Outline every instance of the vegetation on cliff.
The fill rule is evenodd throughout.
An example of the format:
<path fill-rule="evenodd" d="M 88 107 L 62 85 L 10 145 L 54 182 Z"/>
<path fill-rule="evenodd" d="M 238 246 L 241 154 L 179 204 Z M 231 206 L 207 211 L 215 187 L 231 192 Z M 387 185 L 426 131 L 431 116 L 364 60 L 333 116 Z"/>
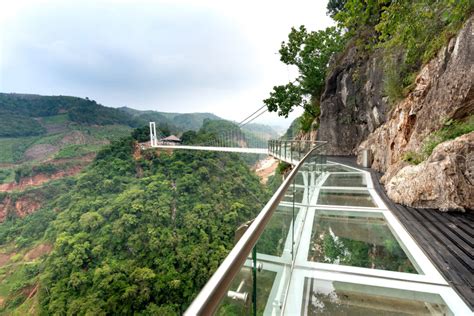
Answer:
<path fill-rule="evenodd" d="M 268 194 L 238 154 L 176 151 L 172 153 L 147 151 L 138 160 L 133 154 L 136 149 L 135 140 L 128 138 L 116 142 L 99 152 L 94 162 L 78 177 L 68 183 L 64 193 L 24 220 L 12 219 L 4 223 L 0 239 L 2 245 L 15 244 L 27 247 L 43 239 L 54 245 L 54 249 L 46 260 L 36 264 L 29 276 L 40 284 L 40 304 L 44 313 L 96 314 L 180 314 L 212 274 L 232 246 L 235 229 L 242 223 L 255 216 L 268 198 Z M 24 287 L 19 285 L 6 300 L 3 311 L 11 311 L 25 301 L 26 297 L 18 295 Z M 195 139 L 204 140 L 215 137 L 210 127 L 201 129 Z"/>
<path fill-rule="evenodd" d="M 454 36 L 465 20 L 473 13 L 474 3 L 469 0 L 452 1 L 448 0 L 436 1 L 432 0 L 410 1 L 368 1 L 348 0 L 346 1 L 332 1 L 328 6 L 328 11 L 340 26 L 348 29 L 348 35 L 354 38 L 356 43 L 367 50 L 381 48 L 384 54 L 385 70 L 384 80 L 385 86 L 385 92 L 392 102 L 398 101 L 408 93 L 413 86 L 415 77 L 423 64 L 429 61 L 450 38 Z"/>
<path fill-rule="evenodd" d="M 292 28 L 288 38 L 288 42 L 283 42 L 279 51 L 280 55 L 280 59 L 284 64 L 298 67 L 299 76 L 294 81 L 284 85 L 275 86 L 270 94 L 270 97 L 264 100 L 270 112 L 277 112 L 281 116 L 287 117 L 294 107 L 298 106 L 303 107 L 305 111 L 300 121 L 301 126 L 303 130 L 308 131 L 314 119 L 319 118 L 319 99 L 323 90 L 328 65 L 331 58 L 334 54 L 342 50 L 345 42 L 344 37 L 340 29 L 334 27 L 330 27 L 324 30 L 309 32 L 303 25 L 298 28 L 300 29 Z"/>
<path fill-rule="evenodd" d="M 299 122 L 300 129 L 307 132 L 319 116 L 319 101 L 328 74 L 351 47 L 358 46 L 359 55 L 366 55 L 378 51 L 382 52 L 384 64 L 384 93 L 392 103 L 401 99 L 412 89 L 416 75 L 423 64 L 430 60 L 449 39 L 454 36 L 463 23 L 474 11 L 474 3 L 469 0 L 454 1 L 450 0 L 393 1 L 383 0 L 374 1 L 344 0 L 330 0 L 327 5 L 328 13 L 337 23 L 337 28 L 329 28 L 323 31 L 308 32 L 303 25 L 298 29 L 292 28 L 287 42 L 283 42 L 280 50 L 281 60 L 284 64 L 297 66 L 300 74 L 294 82 L 274 87 L 269 98 L 264 101 L 270 111 L 278 111 L 279 116 L 287 116 L 295 106 L 302 106 L 305 111 Z"/>
<path fill-rule="evenodd" d="M 467 134 L 474 131 L 474 115 L 470 115 L 467 119 L 463 121 L 449 120 L 445 122 L 442 128 L 430 134 L 423 142 L 420 152 L 409 151 L 404 154 L 403 160 L 408 162 L 412 164 L 418 164 L 422 162 L 428 158 L 432 153 L 436 146 L 446 141 L 454 139 L 462 135 Z"/>

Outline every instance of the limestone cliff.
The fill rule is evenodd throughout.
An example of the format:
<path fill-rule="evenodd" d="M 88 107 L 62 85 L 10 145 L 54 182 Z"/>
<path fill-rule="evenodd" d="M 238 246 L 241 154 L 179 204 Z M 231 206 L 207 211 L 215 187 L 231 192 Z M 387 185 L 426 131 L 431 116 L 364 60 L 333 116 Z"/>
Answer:
<path fill-rule="evenodd" d="M 383 69 L 379 51 L 368 56 L 358 53 L 356 47 L 350 48 L 328 77 L 324 94 L 321 99 L 320 127 L 318 131 L 318 139 L 329 141 L 328 153 L 342 155 L 360 154 L 363 149 L 370 149 L 374 158 L 372 168 L 385 173 L 384 180 L 389 196 L 399 203 L 420 207 L 434 207 L 444 209 L 474 209 L 473 182 L 472 168 L 466 166 L 472 163 L 473 136 L 469 135 L 451 142 L 438 145 L 428 159 L 419 166 L 412 166 L 402 160 L 403 155 L 409 151 L 419 152 L 427 136 L 443 127 L 444 123 L 450 119 L 463 120 L 474 113 L 474 19 L 472 16 L 454 38 L 438 52 L 437 56 L 422 68 L 416 79 L 415 87 L 409 95 L 400 102 L 390 107 L 383 93 Z"/>
<path fill-rule="evenodd" d="M 318 130 L 318 139 L 328 141 L 328 153 L 335 155 L 347 155 L 354 154 L 357 147 L 366 137 L 385 121 L 389 109 L 387 98 L 383 96 L 383 67 L 381 55 L 376 51 L 370 55 L 361 51 L 357 45 L 349 45 L 344 55 L 334 62 L 333 68 L 326 81 L 325 89 L 321 98 L 321 105 L 320 126 Z"/>
<path fill-rule="evenodd" d="M 473 136 L 448 144 L 441 144 L 436 148 L 426 162 L 416 168 L 403 161 L 402 156 L 409 151 L 420 151 L 423 143 L 427 136 L 443 127 L 444 123 L 451 119 L 462 120 L 474 113 L 474 18 L 470 18 L 456 37 L 451 39 L 448 45 L 439 52 L 438 56 L 425 65 L 417 77 L 415 90 L 391 110 L 386 122 L 367 138 L 358 148 L 359 153 L 362 149 L 370 149 L 374 158 L 372 167 L 386 173 L 382 180 L 386 183 L 386 187 L 389 197 L 400 203 L 420 207 L 435 207 L 443 210 L 454 209 L 462 210 L 474 208 L 474 178 L 465 164 L 472 163 Z M 421 178 L 425 184 L 421 186 Z"/>

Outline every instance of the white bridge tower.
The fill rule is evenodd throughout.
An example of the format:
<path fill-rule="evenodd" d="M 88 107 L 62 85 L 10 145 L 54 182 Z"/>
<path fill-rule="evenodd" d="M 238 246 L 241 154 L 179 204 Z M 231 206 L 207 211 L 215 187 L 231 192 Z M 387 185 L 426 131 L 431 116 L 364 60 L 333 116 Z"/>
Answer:
<path fill-rule="evenodd" d="M 155 122 L 151 122 L 149 123 L 150 131 L 150 146 L 152 147 L 156 147 L 158 145 L 157 141 L 156 130 L 156 126 Z"/>

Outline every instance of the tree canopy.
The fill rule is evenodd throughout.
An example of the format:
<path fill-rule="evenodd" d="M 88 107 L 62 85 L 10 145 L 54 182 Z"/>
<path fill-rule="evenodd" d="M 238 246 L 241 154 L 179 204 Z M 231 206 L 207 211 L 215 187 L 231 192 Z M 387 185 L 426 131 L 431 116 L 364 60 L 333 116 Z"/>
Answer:
<path fill-rule="evenodd" d="M 297 67 L 299 74 L 296 80 L 285 85 L 275 86 L 270 93 L 270 97 L 263 101 L 267 106 L 269 111 L 276 112 L 281 116 L 288 117 L 289 113 L 297 106 L 303 107 L 313 118 L 319 115 L 318 105 L 320 96 L 323 90 L 329 62 L 332 56 L 344 48 L 344 37 L 339 29 L 335 27 L 330 27 L 324 30 L 309 32 L 303 25 L 298 28 L 292 28 L 287 42 L 282 42 L 279 52 L 281 61 L 285 64 Z"/>

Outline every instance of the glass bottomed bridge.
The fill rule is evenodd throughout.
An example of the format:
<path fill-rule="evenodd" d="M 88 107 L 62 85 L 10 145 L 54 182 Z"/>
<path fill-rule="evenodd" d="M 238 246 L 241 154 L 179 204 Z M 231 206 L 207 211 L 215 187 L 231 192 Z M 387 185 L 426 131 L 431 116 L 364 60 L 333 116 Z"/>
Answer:
<path fill-rule="evenodd" d="M 273 140 L 268 142 L 268 148 L 248 148 L 261 151 L 256 153 L 267 154 L 293 165 L 292 171 L 258 215 L 247 228 L 234 247 L 186 311 L 185 315 L 376 315 L 473 315 L 470 310 L 458 295 L 448 284 L 378 195 L 369 172 L 331 161 L 324 155 L 326 143 L 310 141 L 279 141 Z M 210 150 L 251 153 L 244 148 L 176 145 L 154 147 L 195 150 Z"/>

